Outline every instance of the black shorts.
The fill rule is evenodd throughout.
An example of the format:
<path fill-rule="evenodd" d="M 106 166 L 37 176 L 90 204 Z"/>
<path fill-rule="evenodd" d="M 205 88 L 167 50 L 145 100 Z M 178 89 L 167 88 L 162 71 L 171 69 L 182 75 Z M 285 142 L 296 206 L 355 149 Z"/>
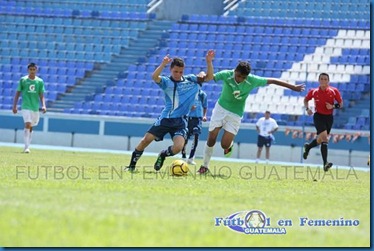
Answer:
<path fill-rule="evenodd" d="M 314 113 L 314 114 L 313 118 L 315 127 L 317 131 L 317 135 L 324 131 L 327 131 L 327 134 L 329 134 L 331 130 L 333 123 L 333 115 L 325 115 L 317 113 Z"/>
<path fill-rule="evenodd" d="M 184 137 L 182 138 L 186 139 L 188 131 L 187 124 L 187 119 L 185 118 L 164 118 L 156 121 L 153 125 L 148 131 L 148 132 L 156 137 L 155 141 L 162 141 L 164 137 L 168 132 L 173 140 L 173 137 L 178 135 Z"/>
<path fill-rule="evenodd" d="M 193 135 L 197 135 L 201 134 L 202 126 L 202 118 L 194 117 L 189 117 L 188 120 L 188 136 L 186 137 L 190 138 Z"/>
<path fill-rule="evenodd" d="M 266 137 L 259 135 L 258 136 L 257 146 L 261 148 L 265 145 L 265 147 L 270 147 L 271 145 L 271 141 L 272 141 L 270 136 L 268 137 Z"/>

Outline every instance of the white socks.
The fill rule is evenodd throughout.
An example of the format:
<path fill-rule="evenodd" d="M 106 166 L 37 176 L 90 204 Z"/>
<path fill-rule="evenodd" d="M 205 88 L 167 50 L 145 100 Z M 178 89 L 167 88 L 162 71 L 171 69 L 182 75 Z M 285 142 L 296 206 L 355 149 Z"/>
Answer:
<path fill-rule="evenodd" d="M 214 146 L 212 147 L 210 147 L 206 144 L 204 148 L 204 155 L 203 162 L 203 166 L 208 167 L 210 162 L 211 157 L 212 157 Z"/>
<path fill-rule="evenodd" d="M 31 143 L 32 136 L 32 132 L 30 132 L 30 129 L 26 129 L 25 127 L 24 132 L 24 137 L 25 149 L 28 149 Z"/>

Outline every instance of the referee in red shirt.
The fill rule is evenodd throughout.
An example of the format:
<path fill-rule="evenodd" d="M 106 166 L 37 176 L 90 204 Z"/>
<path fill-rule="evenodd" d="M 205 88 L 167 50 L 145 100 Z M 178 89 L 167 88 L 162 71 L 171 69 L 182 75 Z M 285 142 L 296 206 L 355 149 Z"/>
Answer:
<path fill-rule="evenodd" d="M 313 118 L 314 124 L 317 131 L 317 138 L 311 142 L 304 145 L 304 149 L 303 158 L 306 160 L 310 150 L 318 145 L 321 145 L 320 149 L 322 155 L 324 170 L 326 172 L 331 168 L 333 164 L 327 161 L 328 151 L 328 136 L 332 127 L 333 123 L 333 109 L 338 109 L 343 107 L 343 101 L 341 95 L 338 89 L 333 87 L 329 86 L 329 75 L 326 73 L 321 73 L 319 76 L 319 82 L 320 86 L 317 88 L 311 89 L 307 94 L 304 99 L 304 105 L 308 115 L 312 115 L 313 111 L 308 107 L 308 101 L 314 98 L 315 108 L 315 112 Z"/>

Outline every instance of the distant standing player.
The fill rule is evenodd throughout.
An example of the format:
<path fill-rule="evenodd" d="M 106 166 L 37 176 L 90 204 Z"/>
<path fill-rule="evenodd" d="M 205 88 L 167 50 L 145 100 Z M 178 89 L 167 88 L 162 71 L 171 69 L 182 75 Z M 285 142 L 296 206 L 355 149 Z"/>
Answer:
<path fill-rule="evenodd" d="M 182 150 L 182 158 L 186 160 L 186 148 L 188 141 L 191 136 L 194 136 L 189 157 L 187 161 L 188 164 L 196 165 L 195 161 L 194 163 L 195 154 L 202 128 L 202 121 L 205 122 L 207 121 L 207 94 L 200 89 L 198 94 L 196 97 L 195 102 L 190 111 L 188 117 L 188 133 L 186 141 L 184 146 Z"/>
<path fill-rule="evenodd" d="M 277 131 L 278 127 L 277 123 L 274 119 L 270 117 L 270 111 L 266 111 L 265 116 L 259 119 L 256 124 L 256 129 L 259 135 L 258 136 L 257 146 L 258 146 L 257 154 L 257 158 L 256 162 L 258 162 L 260 158 L 263 146 L 265 145 L 266 153 L 266 162 L 268 162 L 270 157 L 270 150 L 271 144 L 274 138 L 273 133 Z"/>
<path fill-rule="evenodd" d="M 37 68 L 36 63 L 31 63 L 27 66 L 28 70 L 28 74 L 20 79 L 14 99 L 13 104 L 13 113 L 16 114 L 18 110 L 17 111 L 17 106 L 19 98 L 22 94 L 22 114 L 24 122 L 24 145 L 25 143 L 24 152 L 29 154 L 30 150 L 29 147 L 31 143 L 33 127 L 37 125 L 39 121 L 39 98 L 42 105 L 41 109 L 44 114 L 46 112 L 46 108 L 44 96 L 45 89 L 44 85 L 44 81 L 40 78 L 36 76 Z"/>
<path fill-rule="evenodd" d="M 316 110 L 313 116 L 314 124 L 317 131 L 317 138 L 311 142 L 304 145 L 304 149 L 303 158 L 307 159 L 310 150 L 318 145 L 321 145 L 320 149 L 321 151 L 323 162 L 323 167 L 325 172 L 331 168 L 333 164 L 327 161 L 328 153 L 328 136 L 331 130 L 333 123 L 333 109 L 338 109 L 343 107 L 343 101 L 340 93 L 338 89 L 333 87 L 329 86 L 329 75 L 326 73 L 321 73 L 319 76 L 319 82 L 320 86 L 318 88 L 314 88 L 309 91 L 304 99 L 304 105 L 308 115 L 312 115 L 313 113 L 308 106 L 309 100 L 314 99 L 315 106 L 315 110 Z"/>
<path fill-rule="evenodd" d="M 218 100 L 214 107 L 209 127 L 209 133 L 207 142 L 205 146 L 203 164 L 198 171 L 198 173 L 203 174 L 209 171 L 208 167 L 219 132 L 223 127 L 224 131 L 221 141 L 221 146 L 224 150 L 224 153 L 226 157 L 230 156 L 232 152 L 233 140 L 239 129 L 244 111 L 246 100 L 252 90 L 258 87 L 273 84 L 291 89 L 295 91 L 300 92 L 304 90 L 304 85 L 293 85 L 279 79 L 273 78 L 265 78 L 250 74 L 251 70 L 250 63 L 241 60 L 234 70 L 224 70 L 212 75 L 207 75 L 206 81 L 214 80 L 215 82 L 222 80 L 223 82 L 223 86 L 222 91 Z"/>

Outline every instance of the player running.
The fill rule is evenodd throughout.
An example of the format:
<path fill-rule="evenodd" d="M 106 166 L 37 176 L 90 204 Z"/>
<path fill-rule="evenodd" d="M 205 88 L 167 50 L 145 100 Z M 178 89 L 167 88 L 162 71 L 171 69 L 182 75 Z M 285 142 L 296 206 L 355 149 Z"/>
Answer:
<path fill-rule="evenodd" d="M 307 94 L 304 99 L 304 105 L 308 115 L 313 115 L 313 119 L 315 127 L 317 131 L 317 138 L 311 142 L 304 145 L 304 149 L 303 158 L 307 159 L 310 150 L 316 146 L 321 145 L 320 149 L 323 162 L 323 167 L 325 172 L 331 168 L 333 164 L 327 161 L 328 153 L 328 137 L 330 133 L 333 123 L 333 109 L 338 109 L 343 107 L 343 101 L 340 93 L 338 89 L 333 87 L 329 86 L 329 75 L 326 73 L 321 73 L 318 78 L 320 85 L 318 88 L 314 88 L 310 90 Z M 315 108 L 316 110 L 314 114 L 308 106 L 308 101 L 314 98 Z"/>
<path fill-rule="evenodd" d="M 221 146 L 224 150 L 225 157 L 231 156 L 234 138 L 240 127 L 241 121 L 244 111 L 246 100 L 250 93 L 255 88 L 272 84 L 288 88 L 294 91 L 300 92 L 305 89 L 305 85 L 293 85 L 279 79 L 273 78 L 266 78 L 250 74 L 251 70 L 251 66 L 248 62 L 242 61 L 232 70 L 224 70 L 214 74 L 215 75 L 207 75 L 206 81 L 214 80 L 215 81 L 223 81 L 223 88 L 218 100 L 215 105 L 210 122 L 208 138 L 204 150 L 203 163 L 197 172 L 203 174 L 209 171 L 208 167 L 210 162 L 219 131 L 223 128 L 224 132 L 221 141 Z"/>
<path fill-rule="evenodd" d="M 160 116 L 147 132 L 137 146 L 132 154 L 129 166 L 125 169 L 132 172 L 135 171 L 136 165 L 144 150 L 153 140 L 162 141 L 164 136 L 169 133 L 174 143 L 166 149 L 161 151 L 154 165 L 156 171 L 160 170 L 163 165 L 165 158 L 172 156 L 180 152 L 185 144 L 188 129 L 187 126 L 187 116 L 194 102 L 200 88 L 200 83 L 204 82 L 206 78 L 205 74 L 200 73 L 198 76 L 194 75 L 183 75 L 185 66 L 184 61 L 179 58 L 170 58 L 166 55 L 162 62 L 153 73 L 152 78 L 165 93 L 165 106 Z M 213 75 L 212 59 L 214 56 L 214 51 L 208 51 L 206 56 L 207 68 L 207 75 Z M 163 69 L 168 63 L 171 63 L 170 70 L 171 76 L 160 76 Z"/>

